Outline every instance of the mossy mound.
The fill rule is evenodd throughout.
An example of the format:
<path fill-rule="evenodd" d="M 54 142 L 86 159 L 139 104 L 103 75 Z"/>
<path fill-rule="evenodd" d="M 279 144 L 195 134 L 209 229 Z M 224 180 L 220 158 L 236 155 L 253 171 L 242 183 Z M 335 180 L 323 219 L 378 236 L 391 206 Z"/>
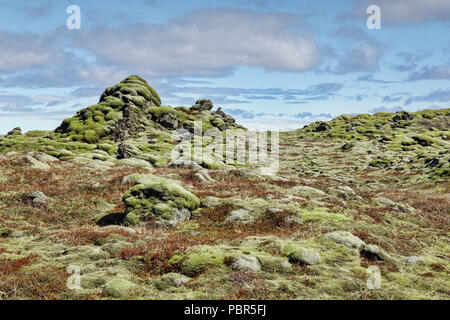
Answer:
<path fill-rule="evenodd" d="M 116 98 L 120 100 L 126 100 L 123 102 L 127 102 L 131 99 L 133 103 L 139 106 L 143 106 L 146 102 L 150 102 L 156 106 L 161 106 L 161 100 L 157 92 L 150 86 L 146 80 L 136 75 L 133 75 L 128 77 L 119 83 L 111 87 L 107 88 L 101 96 L 99 103 L 107 100 L 111 96 Z"/>
<path fill-rule="evenodd" d="M 134 136 L 139 132 L 145 131 L 146 127 L 151 125 L 151 116 L 147 110 L 152 107 L 159 107 L 161 104 L 161 99 L 155 90 L 143 79 L 137 76 L 130 76 L 114 86 L 107 88 L 101 96 L 99 103 L 81 110 L 73 117 L 65 119 L 55 132 L 59 133 L 73 141 L 80 141 L 90 143 L 95 143 L 106 137 L 111 138 L 116 141 L 126 139 Z"/>
<path fill-rule="evenodd" d="M 201 205 L 197 197 L 185 189 L 176 181 L 156 176 L 146 175 L 138 180 L 143 183 L 138 184 L 131 188 L 124 194 L 123 198 L 126 208 L 125 222 L 129 224 L 135 224 L 140 221 L 156 218 L 159 223 L 173 225 L 190 218 L 190 213 Z"/>
<path fill-rule="evenodd" d="M 7 136 L 13 136 L 22 135 L 22 132 L 20 127 L 17 127 L 7 133 Z"/>

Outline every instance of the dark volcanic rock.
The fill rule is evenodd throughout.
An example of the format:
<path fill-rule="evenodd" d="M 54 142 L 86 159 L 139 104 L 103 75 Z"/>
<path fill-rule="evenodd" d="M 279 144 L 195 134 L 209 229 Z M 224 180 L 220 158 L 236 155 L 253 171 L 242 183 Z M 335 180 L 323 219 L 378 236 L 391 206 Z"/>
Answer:
<path fill-rule="evenodd" d="M 170 114 L 165 114 L 165 115 L 158 119 L 158 123 L 159 123 L 164 127 L 168 129 L 172 129 L 172 130 L 177 128 L 179 123 L 177 119 L 173 118 Z"/>
<path fill-rule="evenodd" d="M 329 125 L 325 123 L 321 122 L 323 123 L 321 123 L 313 130 L 316 132 L 320 132 L 329 131 L 331 129 Z"/>
<path fill-rule="evenodd" d="M 206 111 L 204 110 L 210 111 L 213 107 L 213 103 L 208 99 L 204 99 L 196 101 L 195 105 L 194 105 L 189 109 L 193 110 L 200 111 Z"/>
<path fill-rule="evenodd" d="M 214 114 L 219 116 L 221 117 L 225 117 L 226 115 L 222 110 L 220 106 L 215 112 L 213 112 Z"/>
<path fill-rule="evenodd" d="M 22 135 L 22 132 L 20 127 L 17 127 L 12 130 L 8 132 L 6 136 L 18 135 Z"/>
<path fill-rule="evenodd" d="M 399 112 L 401 113 L 397 113 L 392 119 L 394 122 L 405 121 L 410 121 L 414 118 L 413 117 L 410 113 L 406 112 Z"/>

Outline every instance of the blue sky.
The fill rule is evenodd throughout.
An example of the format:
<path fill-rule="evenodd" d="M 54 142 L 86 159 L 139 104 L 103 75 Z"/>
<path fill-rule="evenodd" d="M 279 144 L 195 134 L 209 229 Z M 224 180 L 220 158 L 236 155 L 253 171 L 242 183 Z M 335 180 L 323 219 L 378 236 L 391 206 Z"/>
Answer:
<path fill-rule="evenodd" d="M 24 131 L 39 129 L 53 130 L 62 120 L 81 108 L 96 103 L 103 90 L 131 74 L 143 76 L 159 92 L 164 104 L 175 106 L 183 105 L 190 106 L 199 98 L 208 98 L 234 116 L 238 122 L 252 129 L 295 129 L 313 121 L 330 119 L 340 114 L 403 110 L 414 111 L 426 108 L 450 108 L 450 0 L 350 0 L 331 1 L 319 0 L 200 0 L 182 1 L 168 0 L 88 1 L 43 0 L 19 1 L 0 0 L 0 135 L 20 125 Z M 367 7 L 373 4 L 380 6 L 382 30 L 370 30 L 366 27 Z M 81 30 L 68 30 L 66 8 L 73 3 L 81 8 Z"/>

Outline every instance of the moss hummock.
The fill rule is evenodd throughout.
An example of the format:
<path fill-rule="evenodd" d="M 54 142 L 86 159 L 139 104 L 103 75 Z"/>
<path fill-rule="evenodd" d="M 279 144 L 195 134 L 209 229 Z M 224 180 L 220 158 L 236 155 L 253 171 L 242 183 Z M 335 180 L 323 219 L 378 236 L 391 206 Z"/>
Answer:
<path fill-rule="evenodd" d="M 132 224 L 136 222 L 153 218 L 157 218 L 170 221 L 178 211 L 185 209 L 190 212 L 196 209 L 200 206 L 200 202 L 197 197 L 185 189 L 176 181 L 161 177 L 149 175 L 143 176 L 133 176 L 133 180 L 138 181 L 143 183 L 135 185 L 124 194 L 123 198 L 126 208 L 126 215 L 125 220 Z"/>

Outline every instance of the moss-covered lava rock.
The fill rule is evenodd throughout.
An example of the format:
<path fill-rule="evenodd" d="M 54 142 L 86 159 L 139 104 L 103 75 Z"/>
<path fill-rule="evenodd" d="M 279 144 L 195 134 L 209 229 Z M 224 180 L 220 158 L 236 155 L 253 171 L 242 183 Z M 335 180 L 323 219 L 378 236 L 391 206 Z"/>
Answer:
<path fill-rule="evenodd" d="M 141 183 L 132 187 L 124 194 L 123 198 L 126 208 L 125 222 L 129 224 L 135 224 L 141 221 L 156 218 L 158 223 L 169 225 L 174 225 L 189 219 L 192 211 L 196 209 L 200 206 L 200 202 L 197 197 L 182 187 L 178 181 L 156 176 L 147 175 L 143 178 L 136 178 Z"/>
<path fill-rule="evenodd" d="M 103 93 L 98 104 L 88 107 L 77 112 L 75 116 L 64 120 L 60 126 L 54 131 L 70 137 L 73 141 L 83 141 L 89 143 L 95 143 L 101 139 L 108 136 L 116 140 L 123 140 L 133 136 L 139 132 L 145 131 L 145 127 L 149 125 L 152 117 L 148 111 L 152 107 L 159 107 L 161 104 L 161 99 L 155 90 L 143 79 L 137 76 L 130 76 L 114 86 L 107 88 Z"/>

